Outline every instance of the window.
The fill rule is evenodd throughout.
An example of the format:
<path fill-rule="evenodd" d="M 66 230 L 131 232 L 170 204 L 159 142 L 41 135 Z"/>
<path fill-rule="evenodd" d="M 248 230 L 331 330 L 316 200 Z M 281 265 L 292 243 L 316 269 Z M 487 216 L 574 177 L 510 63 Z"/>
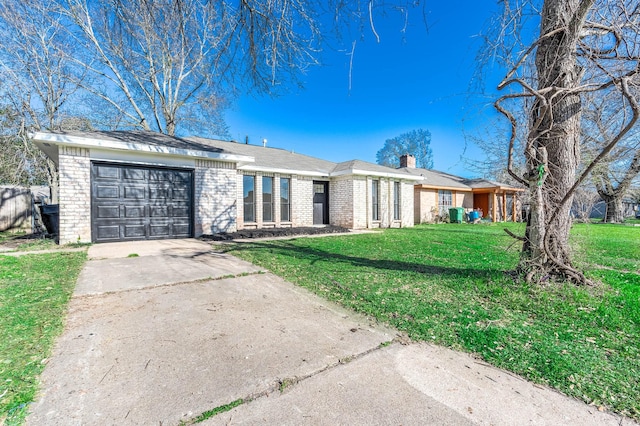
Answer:
<path fill-rule="evenodd" d="M 400 182 L 394 182 L 393 193 L 393 219 L 396 220 L 400 220 Z"/>
<path fill-rule="evenodd" d="M 243 196 L 244 218 L 244 222 L 255 222 L 255 196 L 254 192 L 255 184 L 255 176 L 244 175 L 243 178 Z"/>
<path fill-rule="evenodd" d="M 447 213 L 448 209 L 453 206 L 452 205 L 452 192 L 448 190 L 439 190 L 438 193 L 438 203 L 439 209 L 441 214 Z"/>
<path fill-rule="evenodd" d="M 379 181 L 377 180 L 373 180 L 372 183 L 372 220 L 376 221 L 380 220 L 379 215 Z"/>
<path fill-rule="evenodd" d="M 274 208 L 273 197 L 273 177 L 262 177 L 262 184 L 263 218 L 263 222 L 274 222 L 273 212 Z"/>
<path fill-rule="evenodd" d="M 280 220 L 284 222 L 288 222 L 291 220 L 290 215 L 290 178 L 280 178 L 280 198 L 281 216 Z"/>

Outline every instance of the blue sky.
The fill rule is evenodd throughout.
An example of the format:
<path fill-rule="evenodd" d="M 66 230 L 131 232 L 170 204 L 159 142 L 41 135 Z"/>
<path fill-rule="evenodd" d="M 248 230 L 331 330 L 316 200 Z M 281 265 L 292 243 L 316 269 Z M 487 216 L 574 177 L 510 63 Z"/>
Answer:
<path fill-rule="evenodd" d="M 431 132 L 435 169 L 470 177 L 477 175 L 476 171 L 469 169 L 462 158 L 477 158 L 483 154 L 471 143 L 465 140 L 465 132 L 473 132 L 494 114 L 490 98 L 471 92 L 473 77 L 477 70 L 475 58 L 482 41 L 478 36 L 497 7 L 496 1 L 464 1 L 454 7 L 444 2 L 428 1 L 425 9 L 428 27 L 424 24 L 422 10 L 413 10 L 405 36 L 400 33 L 403 23 L 399 16 L 375 19 L 376 29 L 382 39 L 378 44 L 368 27 L 362 40 L 359 34 L 345 38 L 343 50 L 325 50 L 321 58 L 323 65 L 310 70 L 303 77 L 305 88 L 277 98 L 242 96 L 226 114 L 231 136 L 238 141 L 249 135 L 250 143 L 258 144 L 266 137 L 269 146 L 283 148 L 337 162 L 354 159 L 375 162 L 375 154 L 383 145 L 385 140 L 412 129 L 423 128 Z M 349 50 L 353 39 L 357 40 L 349 91 Z M 500 76 L 500 70 L 494 70 L 488 77 L 488 87 L 495 86 Z"/>

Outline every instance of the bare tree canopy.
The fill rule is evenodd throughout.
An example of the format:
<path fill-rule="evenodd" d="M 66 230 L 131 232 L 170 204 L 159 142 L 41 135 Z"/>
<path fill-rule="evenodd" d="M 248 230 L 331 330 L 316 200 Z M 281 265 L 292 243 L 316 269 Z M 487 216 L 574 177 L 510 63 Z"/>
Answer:
<path fill-rule="evenodd" d="M 639 113 L 635 87 L 640 56 L 640 10 L 635 2 L 624 0 L 547 0 L 540 2 L 505 1 L 502 30 L 504 46 L 499 50 L 511 68 L 498 88 L 509 92 L 496 101 L 495 106 L 511 123 L 508 166 L 513 178 L 530 189 L 531 208 L 526 230 L 521 269 L 529 281 L 541 282 L 556 276 L 582 283 L 588 282 L 583 274 L 572 266 L 568 243 L 569 231 L 571 226 L 570 207 L 576 189 L 634 127 Z M 583 113 L 589 106 L 586 94 L 609 93 L 617 98 L 623 114 L 615 132 L 578 174 L 582 150 L 581 129 Z M 514 118 L 517 110 L 527 110 L 524 150 L 526 169 L 522 175 L 512 169 L 516 136 L 522 133 L 521 124 Z M 523 41 L 531 27 L 538 27 L 538 35 L 530 42 Z"/>
<path fill-rule="evenodd" d="M 416 164 L 418 168 L 433 169 L 433 154 L 430 146 L 431 140 L 431 134 L 428 130 L 420 129 L 416 129 L 386 140 L 384 146 L 377 152 L 376 157 L 377 163 L 385 166 L 396 168 L 400 166 L 400 156 L 407 154 L 413 155 L 416 159 Z"/>

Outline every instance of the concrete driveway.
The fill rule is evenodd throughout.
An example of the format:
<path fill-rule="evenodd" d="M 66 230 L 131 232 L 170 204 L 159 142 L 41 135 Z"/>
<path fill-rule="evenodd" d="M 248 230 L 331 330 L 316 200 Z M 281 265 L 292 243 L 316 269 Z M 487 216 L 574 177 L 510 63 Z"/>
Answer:
<path fill-rule="evenodd" d="M 201 414 L 241 399 L 246 401 L 236 408 L 205 420 L 202 424 L 399 424 L 496 425 L 531 424 L 632 425 L 632 421 L 614 416 L 490 366 L 467 355 L 425 344 L 406 343 L 397 333 L 325 301 L 247 262 L 213 251 L 209 245 L 195 240 L 103 244 L 90 247 L 90 258 L 80 276 L 69 309 L 66 327 L 41 378 L 42 389 L 29 414 L 27 425 L 175 425 L 193 420 Z"/>

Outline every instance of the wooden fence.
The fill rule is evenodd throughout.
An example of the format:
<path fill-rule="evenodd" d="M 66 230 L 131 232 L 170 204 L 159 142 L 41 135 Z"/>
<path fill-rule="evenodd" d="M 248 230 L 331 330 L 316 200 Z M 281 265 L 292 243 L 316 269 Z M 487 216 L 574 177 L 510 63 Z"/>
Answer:
<path fill-rule="evenodd" d="M 13 230 L 23 230 L 28 232 L 32 232 L 33 198 L 30 189 L 19 187 L 0 187 L 0 231 Z"/>

